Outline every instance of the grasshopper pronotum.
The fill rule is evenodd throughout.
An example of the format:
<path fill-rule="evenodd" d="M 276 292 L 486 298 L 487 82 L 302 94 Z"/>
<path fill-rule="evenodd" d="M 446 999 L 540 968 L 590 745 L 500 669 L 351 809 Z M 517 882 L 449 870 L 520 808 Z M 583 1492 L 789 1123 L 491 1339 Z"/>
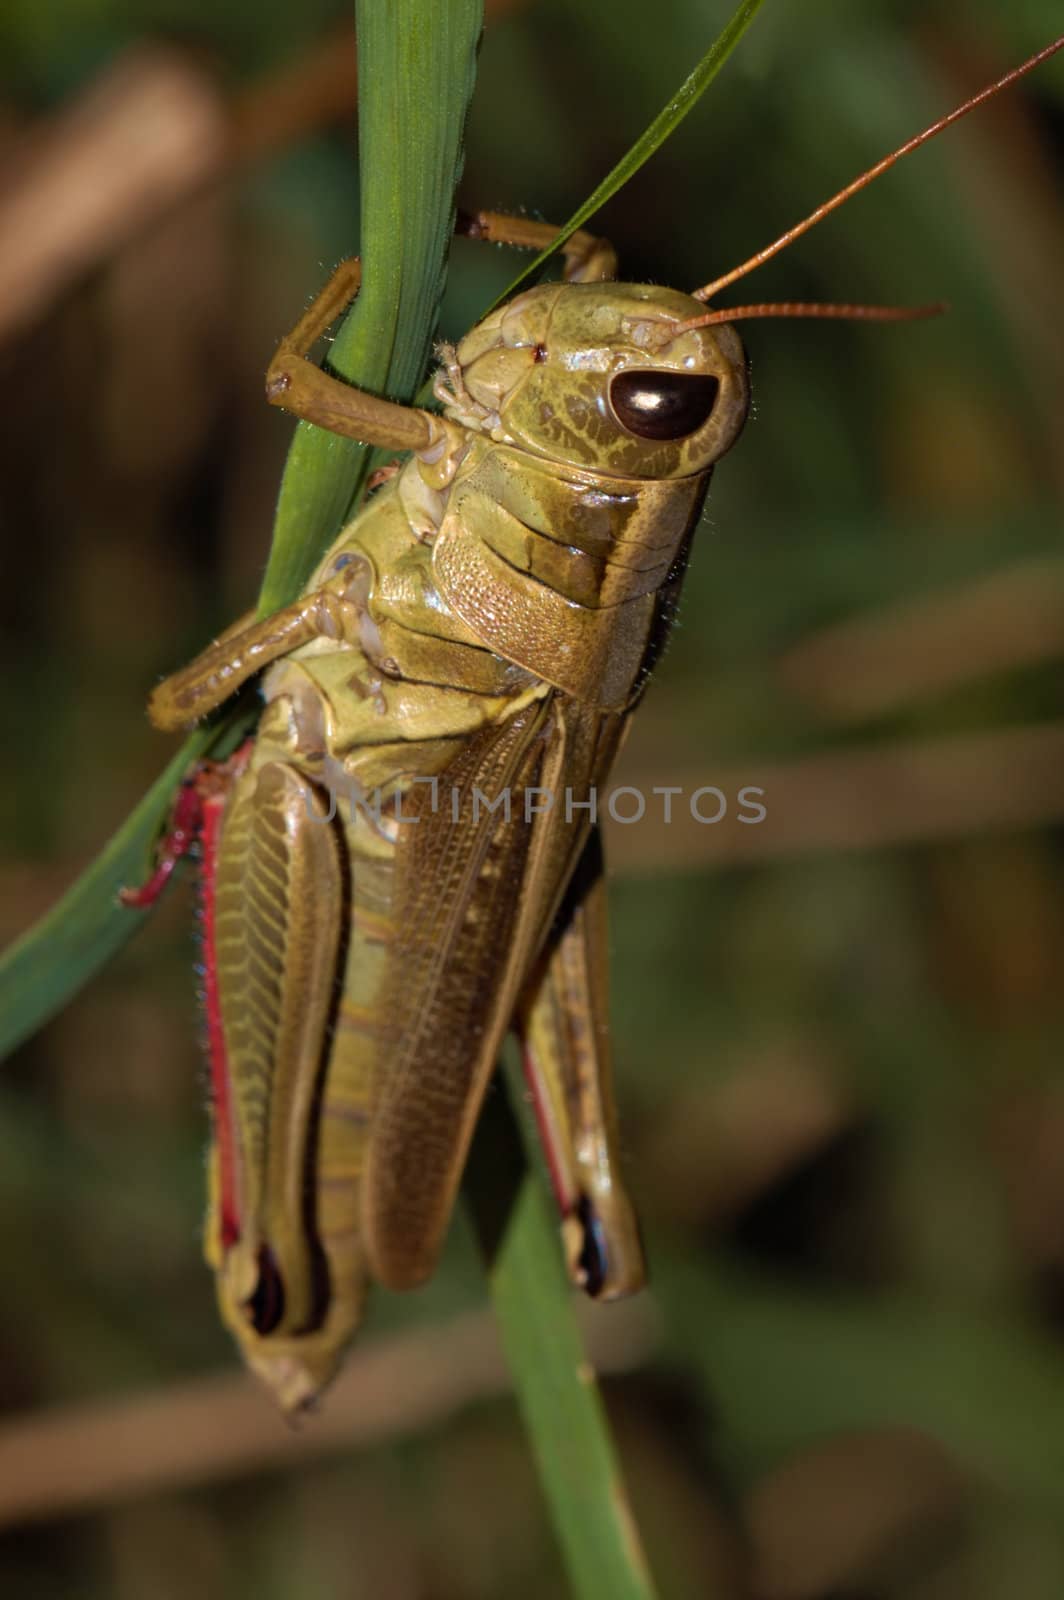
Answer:
<path fill-rule="evenodd" d="M 605 1298 L 639 1288 L 645 1271 L 636 1222 L 619 1173 L 609 1065 L 601 852 L 592 810 L 666 634 L 712 469 L 740 433 L 749 403 L 745 358 L 732 322 L 749 316 L 798 315 L 904 320 L 941 309 L 788 303 L 706 310 L 703 302 L 777 252 L 893 163 L 1062 47 L 1059 40 L 873 167 L 751 260 L 693 293 L 613 282 L 614 254 L 605 242 L 578 232 L 565 245 L 565 282 L 534 287 L 491 314 L 443 356 L 434 389 L 441 413 L 391 404 L 344 384 L 307 362 L 307 352 L 359 290 L 359 262 L 344 263 L 275 355 L 266 380 L 269 401 L 332 431 L 411 454 L 343 529 L 299 600 L 267 620 L 238 625 L 152 694 L 150 716 L 164 730 L 196 722 L 262 669 L 265 708 L 256 737 L 231 760 L 192 779 L 148 897 L 204 821 L 207 990 L 215 1125 L 207 1247 L 224 1315 L 250 1362 L 288 1410 L 308 1403 L 328 1380 L 357 1321 L 368 1280 L 408 1289 L 429 1276 L 441 1246 L 477 1114 L 505 1032 L 518 1031 L 560 1210 L 571 1278 Z M 460 225 L 475 236 L 535 247 L 555 236 L 550 226 L 484 212 Z"/>

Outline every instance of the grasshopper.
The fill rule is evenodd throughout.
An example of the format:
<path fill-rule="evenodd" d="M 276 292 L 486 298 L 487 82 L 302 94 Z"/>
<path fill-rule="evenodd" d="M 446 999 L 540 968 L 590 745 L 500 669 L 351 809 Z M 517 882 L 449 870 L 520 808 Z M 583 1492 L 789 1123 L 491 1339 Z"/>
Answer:
<path fill-rule="evenodd" d="M 739 437 L 750 401 L 746 360 L 733 321 L 770 314 L 905 320 L 942 309 L 786 303 L 706 310 L 713 295 L 777 252 L 892 164 L 1061 47 L 1061 39 L 864 173 L 773 244 L 694 294 L 614 281 L 615 257 L 607 242 L 578 231 L 564 243 L 565 281 L 529 288 L 442 351 L 434 392 L 440 412 L 394 404 L 345 384 L 309 362 L 308 351 L 359 292 L 359 261 L 345 261 L 273 357 L 266 383 L 268 401 L 334 432 L 407 454 L 340 533 L 299 600 L 267 619 L 242 621 L 152 693 L 149 716 L 164 731 L 195 724 L 261 671 L 264 708 L 257 732 L 227 763 L 205 763 L 186 783 L 152 881 L 126 898 L 147 904 L 195 838 L 202 838 L 206 991 L 214 1122 L 206 1245 L 222 1313 L 250 1364 L 289 1412 L 308 1405 L 328 1381 L 358 1323 L 368 1282 L 409 1290 L 430 1276 L 441 1247 L 480 1106 L 506 1032 L 517 1031 L 559 1210 L 569 1276 L 594 1297 L 613 1298 L 641 1287 L 646 1264 L 620 1168 L 609 1056 L 603 868 L 595 805 L 666 636 L 713 467 Z M 483 212 L 458 224 L 474 237 L 539 248 L 557 235 L 549 225 Z"/>

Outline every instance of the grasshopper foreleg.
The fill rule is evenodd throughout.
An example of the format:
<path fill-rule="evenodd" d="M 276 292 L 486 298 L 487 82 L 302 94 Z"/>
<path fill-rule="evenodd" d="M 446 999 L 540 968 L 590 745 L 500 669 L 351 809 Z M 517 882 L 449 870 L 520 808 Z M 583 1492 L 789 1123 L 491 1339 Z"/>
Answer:
<path fill-rule="evenodd" d="M 361 284 L 361 260 L 353 256 L 341 262 L 292 331 L 282 339 L 266 373 L 266 396 L 269 402 L 323 428 L 366 444 L 397 450 L 410 450 L 433 461 L 454 447 L 456 428 L 428 412 L 380 399 L 340 380 L 313 363 L 307 355 L 313 345 L 356 297 Z"/>
<path fill-rule="evenodd" d="M 361 262 L 357 256 L 342 261 L 291 332 L 282 339 L 267 371 L 266 391 L 268 402 L 326 429 L 379 447 L 413 451 L 429 464 L 452 455 L 458 441 L 455 426 L 425 411 L 396 404 L 366 393 L 329 374 L 308 359 L 310 349 L 357 296 L 361 285 Z M 459 213 L 455 232 L 468 237 L 539 250 L 549 244 L 559 231 L 557 225 L 481 209 L 474 214 Z M 566 282 L 604 282 L 616 276 L 617 257 L 609 241 L 579 229 L 563 246 Z"/>

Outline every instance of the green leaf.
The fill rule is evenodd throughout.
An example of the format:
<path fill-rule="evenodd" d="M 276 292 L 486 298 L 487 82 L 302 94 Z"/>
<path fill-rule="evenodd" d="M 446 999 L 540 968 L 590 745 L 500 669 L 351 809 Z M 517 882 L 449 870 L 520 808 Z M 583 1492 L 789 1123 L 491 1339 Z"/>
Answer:
<path fill-rule="evenodd" d="M 370 87 L 360 97 L 360 140 L 363 157 L 362 226 L 368 287 L 334 344 L 332 366 L 347 379 L 399 399 L 412 398 L 428 360 L 453 224 L 454 194 L 461 168 L 461 136 L 475 72 L 475 53 L 482 23 L 482 0 L 447 0 L 428 8 L 413 0 L 359 6 L 359 42 L 362 82 Z M 143 880 L 178 781 L 189 764 L 226 735 L 233 723 L 228 720 L 187 740 L 102 853 L 51 911 L 0 958 L 0 1056 L 9 1052 L 72 998 L 141 925 L 145 915 L 123 907 L 115 899 L 118 887 Z M 294 598 L 346 517 L 359 488 L 367 454 L 362 446 L 300 423 L 286 465 L 259 612 L 267 613 Z"/>
<path fill-rule="evenodd" d="M 0 967 L 0 1056 L 5 1056 L 53 1015 L 112 957 L 139 928 L 148 913 L 123 907 L 117 900 L 118 890 L 145 880 L 155 843 L 184 770 L 205 750 L 214 733 L 199 730 L 186 741 L 128 819 L 81 876 L 53 908 L 4 954 Z"/>
<path fill-rule="evenodd" d="M 363 3 L 357 6 L 361 93 L 359 104 L 363 288 L 331 348 L 327 368 L 357 386 L 400 402 L 411 403 L 425 374 L 437 321 L 455 212 L 454 198 L 462 166 L 462 133 L 475 75 L 475 53 L 482 20 L 481 0 L 450 0 L 427 7 L 416 0 L 395 0 L 390 4 Z M 259 601 L 260 614 L 267 615 L 296 597 L 354 506 L 367 468 L 370 449 L 305 423 L 298 423 L 282 481 L 270 558 Z"/>
<path fill-rule="evenodd" d="M 574 1314 L 573 1293 L 564 1273 L 557 1229 L 519 1064 L 507 1062 L 509 1101 L 520 1121 L 529 1167 L 539 1169 L 523 1182 L 510 1211 L 508 1223 L 493 1252 L 490 1280 L 493 1303 L 506 1356 L 515 1380 L 517 1396 L 575 1595 L 581 1600 L 653 1600 L 655 1590 L 623 1484 L 600 1393 L 588 1364 Z M 493 1109 L 491 1137 L 498 1136 L 498 1108 Z"/>
<path fill-rule="evenodd" d="M 694 69 L 658 115 L 615 166 L 561 228 L 556 238 L 525 267 L 500 297 L 498 303 L 508 298 L 529 279 L 534 277 L 567 240 L 613 197 L 661 146 L 688 114 L 727 61 L 761 8 L 764 0 L 743 0 Z"/>

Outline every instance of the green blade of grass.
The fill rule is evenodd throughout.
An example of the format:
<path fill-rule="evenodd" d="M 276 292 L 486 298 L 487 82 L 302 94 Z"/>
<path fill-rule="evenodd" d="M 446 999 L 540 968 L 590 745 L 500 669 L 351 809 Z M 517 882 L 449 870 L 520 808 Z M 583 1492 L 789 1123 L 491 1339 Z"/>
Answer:
<path fill-rule="evenodd" d="M 368 279 L 366 290 L 335 341 L 331 365 L 345 378 L 398 399 L 411 399 L 425 370 L 439 302 L 461 160 L 463 126 L 475 75 L 475 54 L 482 23 L 482 0 L 441 0 L 429 9 L 414 0 L 378 1 L 357 7 L 363 84 L 359 110 L 363 171 L 361 220 Z M 144 880 L 175 789 L 188 765 L 232 730 L 231 717 L 210 731 L 197 731 L 183 745 L 101 854 L 56 905 L 0 958 L 0 1056 L 6 1055 L 62 1008 L 141 926 L 145 916 L 117 903 L 117 888 Z M 282 487 L 260 610 L 266 613 L 293 599 L 348 513 L 359 486 L 367 453 L 363 447 L 303 424 L 296 428 Z"/>
<path fill-rule="evenodd" d="M 529 279 L 534 277 L 567 240 L 613 197 L 659 148 L 684 119 L 725 64 L 760 10 L 764 0 L 743 0 L 730 19 L 690 74 L 654 120 L 562 227 L 554 240 L 528 263 L 499 298 L 496 305 L 508 298 Z"/>
<path fill-rule="evenodd" d="M 454 198 L 462 166 L 462 135 L 475 75 L 475 52 L 482 22 L 482 0 L 450 0 L 427 7 L 414 0 L 396 0 L 391 4 L 357 4 L 360 83 L 359 118 L 363 287 L 331 348 L 327 368 L 360 387 L 400 402 L 411 403 L 425 374 L 443 290 L 447 252 L 454 225 Z M 369 448 L 302 422 L 297 426 L 281 486 L 270 558 L 259 601 L 260 614 L 267 615 L 296 597 L 352 508 L 367 467 Z"/>
<path fill-rule="evenodd" d="M 574 1295 L 563 1269 L 557 1223 L 519 1062 L 507 1061 L 506 1074 L 512 1115 L 504 1119 L 505 1106 L 490 1103 L 484 1136 L 474 1148 L 473 1197 L 480 1236 L 489 1240 L 490 1288 L 504 1350 L 514 1378 L 517 1397 L 574 1594 L 580 1600 L 652 1600 L 656 1593 L 624 1486 L 599 1388 L 588 1363 L 574 1312 Z M 514 1170 L 523 1140 L 530 1169 L 512 1201 L 501 1237 L 492 1237 L 498 1226 L 498 1182 L 486 1168 Z M 488 1139 L 504 1148 L 489 1160 L 482 1148 Z M 521 1140 L 512 1125 L 515 1116 L 521 1125 Z"/>
<path fill-rule="evenodd" d="M 56 905 L 4 953 L 0 966 L 0 1057 L 7 1055 L 48 1020 L 109 960 L 140 927 L 148 912 L 128 909 L 117 901 L 118 890 L 145 880 L 153 847 L 184 770 L 205 750 L 213 735 L 205 730 L 194 734 L 186 741 L 120 829 Z"/>

